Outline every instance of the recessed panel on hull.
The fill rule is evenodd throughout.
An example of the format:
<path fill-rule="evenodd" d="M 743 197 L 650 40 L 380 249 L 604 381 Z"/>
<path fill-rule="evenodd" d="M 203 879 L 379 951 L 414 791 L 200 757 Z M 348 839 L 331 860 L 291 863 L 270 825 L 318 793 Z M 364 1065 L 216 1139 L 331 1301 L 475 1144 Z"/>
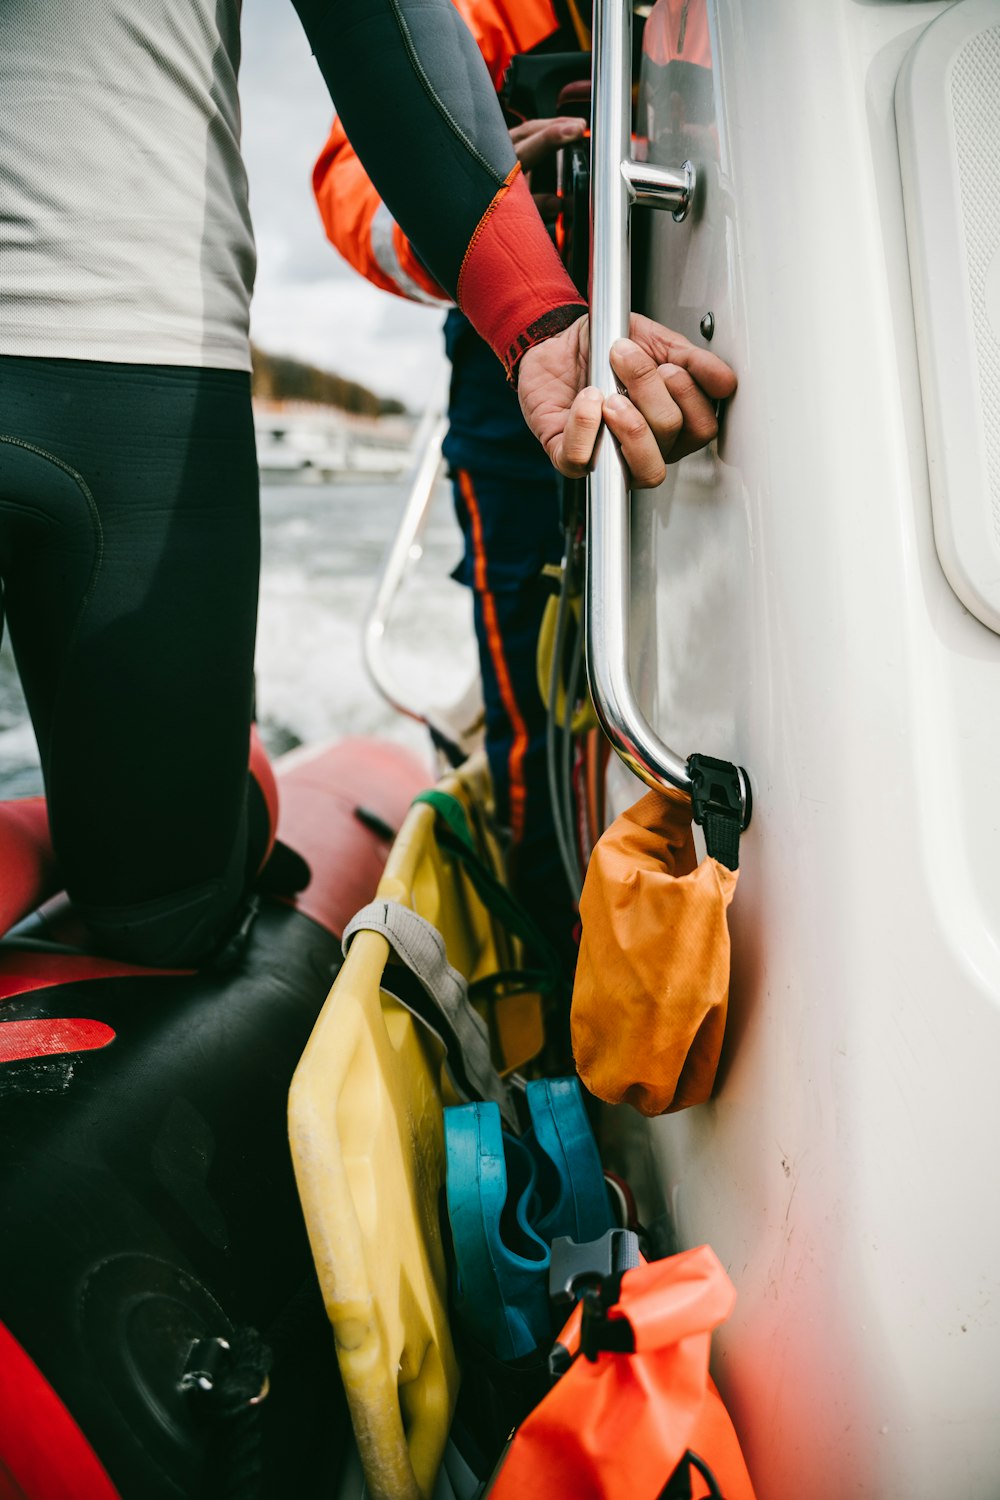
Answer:
<path fill-rule="evenodd" d="M 909 54 L 898 79 L 895 100 L 936 545 L 944 572 L 965 607 L 991 629 L 1000 633 L 1000 171 L 1000 0 L 963 0 L 927 27 Z"/>

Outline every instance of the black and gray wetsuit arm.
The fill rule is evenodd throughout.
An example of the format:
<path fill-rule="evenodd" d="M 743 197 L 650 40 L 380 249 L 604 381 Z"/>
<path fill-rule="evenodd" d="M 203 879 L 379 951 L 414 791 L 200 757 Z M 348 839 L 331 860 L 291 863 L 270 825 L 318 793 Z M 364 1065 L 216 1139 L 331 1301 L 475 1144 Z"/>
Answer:
<path fill-rule="evenodd" d="M 472 37 L 450 0 L 294 0 L 344 128 L 383 200 L 439 283 L 454 297 L 511 372 L 525 349 L 574 322 L 584 308 L 537 214 L 519 168 L 487 69 Z"/>

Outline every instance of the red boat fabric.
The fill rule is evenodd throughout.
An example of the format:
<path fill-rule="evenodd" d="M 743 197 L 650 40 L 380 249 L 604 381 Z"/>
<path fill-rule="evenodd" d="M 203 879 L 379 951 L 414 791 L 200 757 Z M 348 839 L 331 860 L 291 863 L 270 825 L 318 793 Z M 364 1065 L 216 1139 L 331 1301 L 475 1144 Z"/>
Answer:
<path fill-rule="evenodd" d="M 261 740 L 256 724 L 252 724 L 250 732 L 250 745 L 249 768 L 251 777 L 256 781 L 265 803 L 268 815 L 269 837 L 266 848 L 260 863 L 262 870 L 274 847 L 279 819 L 279 798 L 277 782 L 273 767 Z"/>
<path fill-rule="evenodd" d="M 0 1000 L 58 985 L 88 980 L 134 976 L 151 977 L 162 974 L 182 974 L 192 971 L 180 970 L 156 970 L 77 953 L 43 952 L 6 946 L 0 953 Z"/>
<path fill-rule="evenodd" d="M 46 804 L 43 796 L 0 803 L 0 936 L 60 889 L 58 870 L 51 842 Z"/>
<path fill-rule="evenodd" d="M 280 837 L 310 864 L 311 881 L 293 900 L 294 907 L 336 934 L 373 895 L 384 865 L 391 839 L 372 838 L 372 817 L 396 834 L 415 795 L 429 784 L 431 770 L 425 761 L 404 747 L 374 739 L 356 738 L 318 749 L 293 752 L 277 764 L 281 804 Z"/>
<path fill-rule="evenodd" d="M 67 1408 L 14 1337 L 0 1323 L 0 1500 L 121 1500 L 118 1492 Z"/>

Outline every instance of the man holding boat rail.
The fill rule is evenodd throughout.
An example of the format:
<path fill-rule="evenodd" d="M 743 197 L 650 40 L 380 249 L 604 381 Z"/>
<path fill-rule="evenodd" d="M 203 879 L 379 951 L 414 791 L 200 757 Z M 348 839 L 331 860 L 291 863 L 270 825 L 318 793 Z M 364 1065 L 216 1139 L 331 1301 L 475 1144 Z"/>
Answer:
<path fill-rule="evenodd" d="M 509 870 L 513 888 L 569 964 L 575 953 L 570 937 L 576 910 L 561 866 L 545 767 L 546 711 L 537 685 L 536 646 L 547 594 L 543 568 L 559 562 L 562 549 L 558 476 L 523 418 L 515 390 L 493 352 L 434 279 L 387 210 L 337 118 L 313 172 L 314 190 L 326 233 L 337 250 L 373 284 L 410 300 L 449 309 L 444 326 L 445 347 L 452 367 L 444 455 L 451 475 L 454 503 L 466 546 L 456 576 L 472 590 L 485 709 L 485 737 L 498 823 L 510 833 Z M 520 0 L 506 9 L 495 0 L 456 0 L 499 92 L 512 56 L 538 47 L 577 52 L 589 39 L 558 19 L 550 0 Z M 528 120 L 510 132 L 521 171 L 526 174 L 586 129 L 582 119 Z"/>
<path fill-rule="evenodd" d="M 488 346 L 443 290 L 389 212 L 359 160 L 341 120 L 336 119 L 313 172 L 314 191 L 327 236 L 348 262 L 376 286 L 414 301 L 448 308 L 444 338 L 452 369 L 448 409 L 449 428 L 443 450 L 451 474 L 455 506 L 466 546 L 458 577 L 474 590 L 474 612 L 486 712 L 486 744 L 498 821 L 511 832 L 510 871 L 513 888 L 570 963 L 570 931 L 575 910 L 558 851 L 546 765 L 546 711 L 537 682 L 536 649 L 548 592 L 542 569 L 559 563 L 563 547 L 558 480 L 522 415 L 515 390 Z M 559 77 L 572 75 L 562 56 L 590 50 L 589 3 L 583 17 L 573 0 L 453 0 L 477 43 L 498 94 L 514 56 L 525 53 L 541 61 L 559 54 Z M 559 149 L 585 133 L 582 117 L 521 120 L 509 131 L 522 182 L 549 162 Z M 656 484 L 663 475 L 663 460 L 658 452 L 649 467 L 633 466 L 637 483 Z M 714 416 L 706 409 L 697 432 L 698 446 L 715 434 Z M 583 472 L 560 464 L 563 473 Z M 581 57 L 580 77 L 589 70 Z"/>
<path fill-rule="evenodd" d="M 3 602 L 40 750 L 54 846 L 70 893 L 103 950 L 141 963 L 187 965 L 207 960 L 233 932 L 267 839 L 248 816 L 247 770 L 259 548 L 257 476 L 250 402 L 248 320 L 255 256 L 238 136 L 239 0 L 89 0 L 13 1 L 0 7 L 0 541 Z M 519 382 L 528 424 L 564 473 L 585 471 L 603 414 L 640 483 L 654 482 L 680 428 L 697 439 L 711 407 L 692 379 L 657 376 L 670 336 L 649 324 L 617 359 L 632 402 L 586 388 L 582 308 L 534 210 L 478 51 L 448 0 L 295 0 L 337 109 L 393 214 L 419 245 L 421 258 Z M 709 396 L 727 395 L 736 383 L 725 365 L 690 363 Z M 196 759 L 187 744 L 192 722 L 202 744 Z"/>

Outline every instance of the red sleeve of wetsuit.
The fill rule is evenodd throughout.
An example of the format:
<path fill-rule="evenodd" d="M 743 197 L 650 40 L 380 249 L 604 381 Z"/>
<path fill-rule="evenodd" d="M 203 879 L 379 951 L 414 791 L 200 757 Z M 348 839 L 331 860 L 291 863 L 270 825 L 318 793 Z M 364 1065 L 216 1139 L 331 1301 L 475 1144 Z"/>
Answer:
<path fill-rule="evenodd" d="M 464 257 L 458 281 L 457 302 L 473 325 L 502 361 L 512 375 L 521 356 L 535 344 L 563 330 L 586 310 L 539 216 L 518 163 L 491 202 L 475 232 Z"/>
<path fill-rule="evenodd" d="M 566 272 L 534 206 L 516 160 L 487 69 L 468 30 L 450 0 L 294 0 L 347 135 L 388 208 L 439 285 L 457 302 L 512 375 L 523 352 L 577 320 L 585 306 Z"/>

